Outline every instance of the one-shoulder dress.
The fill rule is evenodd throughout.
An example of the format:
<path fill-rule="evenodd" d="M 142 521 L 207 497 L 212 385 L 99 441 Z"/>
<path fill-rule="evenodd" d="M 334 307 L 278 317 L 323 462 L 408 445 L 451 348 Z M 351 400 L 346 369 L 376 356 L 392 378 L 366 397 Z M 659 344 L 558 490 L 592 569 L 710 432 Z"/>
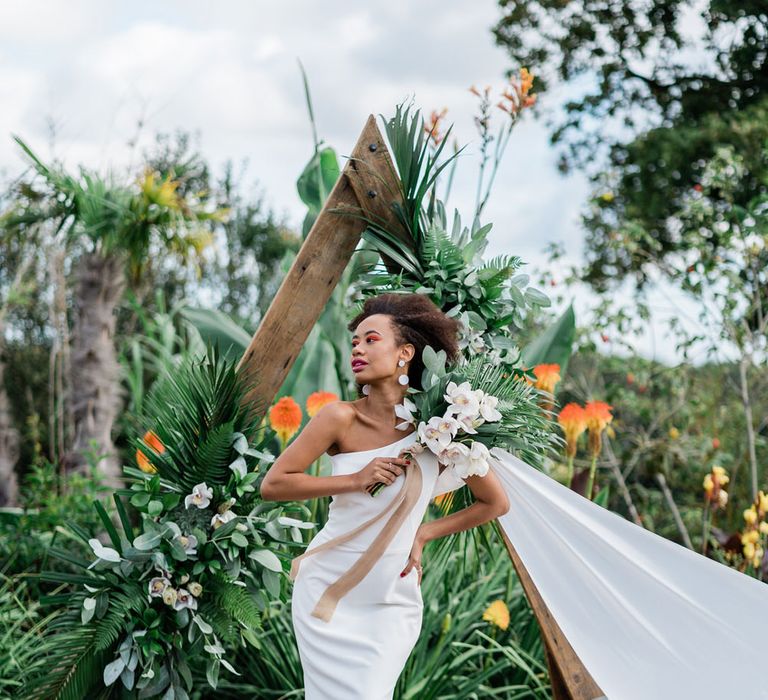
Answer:
<path fill-rule="evenodd" d="M 415 456 L 405 471 L 373 497 L 361 491 L 333 495 L 329 508 L 327 522 L 309 543 L 305 552 L 292 561 L 292 620 L 304 675 L 306 700 L 390 700 L 401 672 L 420 634 L 423 612 L 423 602 L 416 567 L 412 568 L 404 578 L 400 576 L 408 561 L 415 535 L 432 498 L 465 484 L 447 468 L 441 475 L 436 457 L 427 450 Z M 415 431 L 398 441 L 375 449 L 331 455 L 333 475 L 351 474 L 360 470 L 378 455 L 394 457 L 418 439 Z"/>

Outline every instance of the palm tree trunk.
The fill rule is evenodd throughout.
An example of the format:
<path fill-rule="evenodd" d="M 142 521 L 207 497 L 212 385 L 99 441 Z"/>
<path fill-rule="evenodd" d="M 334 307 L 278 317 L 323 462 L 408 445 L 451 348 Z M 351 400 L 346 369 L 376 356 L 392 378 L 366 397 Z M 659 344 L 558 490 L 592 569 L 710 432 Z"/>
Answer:
<path fill-rule="evenodd" d="M 98 456 L 98 469 L 105 485 L 116 488 L 122 485 L 120 459 L 115 450 L 111 435 L 112 427 L 122 403 L 119 366 L 115 346 L 116 309 L 126 286 L 123 257 L 115 254 L 104 255 L 98 252 L 85 254 L 78 264 L 74 302 L 74 327 L 72 335 L 71 370 L 71 401 L 74 423 L 74 441 L 66 462 L 67 469 L 84 470 L 88 463 L 87 455 L 94 440 Z"/>

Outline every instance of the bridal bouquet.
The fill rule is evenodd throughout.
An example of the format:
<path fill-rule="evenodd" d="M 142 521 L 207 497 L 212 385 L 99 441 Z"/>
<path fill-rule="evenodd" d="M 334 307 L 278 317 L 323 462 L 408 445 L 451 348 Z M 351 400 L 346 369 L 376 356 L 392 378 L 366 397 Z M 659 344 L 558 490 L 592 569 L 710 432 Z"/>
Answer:
<path fill-rule="evenodd" d="M 473 475 L 484 476 L 488 470 L 489 449 L 483 441 L 470 437 L 478 434 L 477 428 L 487 422 L 498 422 L 503 415 L 497 410 L 498 398 L 487 394 L 481 389 L 472 389 L 469 382 L 465 381 L 458 385 L 453 381 L 448 381 L 443 398 L 449 404 L 442 415 L 434 415 L 426 421 L 419 422 L 417 429 L 420 440 L 409 448 L 413 453 L 421 453 L 426 447 L 433 452 L 441 463 L 449 465 L 462 479 Z M 396 427 L 404 430 L 415 422 L 414 413 L 417 409 L 416 404 L 405 396 L 403 404 L 396 407 L 396 413 L 405 420 Z"/>
<path fill-rule="evenodd" d="M 478 356 L 449 371 L 445 368 L 446 354 L 427 346 L 422 355 L 424 366 L 421 391 L 410 387 L 401 404 L 395 406 L 395 414 L 403 420 L 395 427 L 403 431 L 415 426 L 419 439 L 403 452 L 417 455 L 428 449 L 458 477 L 465 479 L 471 475 L 485 476 L 489 470 L 490 449 L 496 447 L 509 448 L 516 443 L 516 420 L 513 409 L 521 397 L 529 391 L 525 383 L 511 379 L 501 367 Z M 372 490 L 374 496 L 384 485 L 380 484 Z"/>

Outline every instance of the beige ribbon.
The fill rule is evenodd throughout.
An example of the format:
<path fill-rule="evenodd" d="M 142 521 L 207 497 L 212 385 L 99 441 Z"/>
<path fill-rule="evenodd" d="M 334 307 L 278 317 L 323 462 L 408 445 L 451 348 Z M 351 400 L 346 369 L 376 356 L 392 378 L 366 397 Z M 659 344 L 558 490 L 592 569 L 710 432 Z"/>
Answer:
<path fill-rule="evenodd" d="M 331 619 L 339 600 L 361 581 L 380 558 L 419 499 L 423 481 L 421 468 L 416 459 L 412 458 L 411 465 L 406 467 L 404 483 L 396 497 L 378 514 L 349 532 L 329 540 L 294 558 L 291 563 L 290 580 L 295 580 L 299 570 L 299 563 L 304 558 L 348 541 L 380 519 L 394 508 L 392 515 L 366 551 L 358 558 L 356 562 L 333 583 L 328 586 L 317 603 L 311 614 L 327 622 Z"/>

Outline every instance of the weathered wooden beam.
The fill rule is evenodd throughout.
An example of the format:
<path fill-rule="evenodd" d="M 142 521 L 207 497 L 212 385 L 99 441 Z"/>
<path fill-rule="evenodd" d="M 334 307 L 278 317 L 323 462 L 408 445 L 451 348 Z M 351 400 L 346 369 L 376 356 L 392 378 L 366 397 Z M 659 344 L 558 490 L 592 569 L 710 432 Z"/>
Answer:
<path fill-rule="evenodd" d="M 546 661 L 549 670 L 554 700 L 599 700 L 606 696 L 584 666 L 548 609 L 505 531 L 499 527 L 510 557 L 519 577 L 524 590 L 539 624 L 545 646 Z"/>
<path fill-rule="evenodd" d="M 363 215 L 381 223 L 388 230 L 396 231 L 400 228 L 392 207 L 394 201 L 401 201 L 398 179 L 383 138 L 374 117 L 370 115 L 347 162 L 237 367 L 247 384 L 254 378 L 259 381 L 244 396 L 244 406 L 269 406 L 273 400 L 340 278 L 359 241 L 366 224 Z"/>

